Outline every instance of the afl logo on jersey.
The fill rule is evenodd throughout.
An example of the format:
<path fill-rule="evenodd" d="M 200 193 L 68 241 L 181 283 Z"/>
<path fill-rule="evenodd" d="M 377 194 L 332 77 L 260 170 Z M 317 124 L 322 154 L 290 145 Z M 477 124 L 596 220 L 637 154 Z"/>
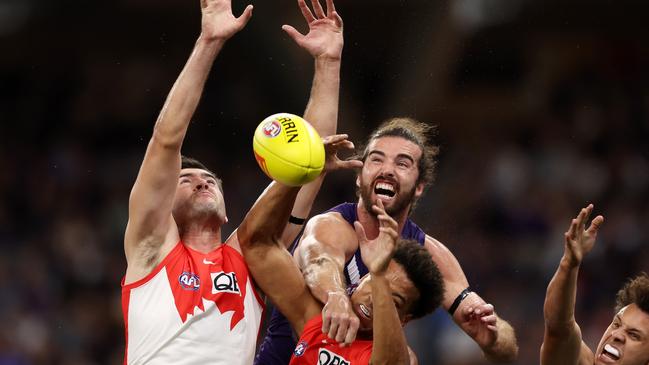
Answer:
<path fill-rule="evenodd" d="M 190 272 L 184 272 L 179 276 L 178 280 L 181 287 L 185 290 L 190 290 L 195 291 L 199 289 L 200 285 L 200 281 L 199 277 L 195 274 Z"/>
<path fill-rule="evenodd" d="M 307 342 L 305 341 L 300 341 L 297 345 L 294 351 L 294 355 L 297 357 L 299 357 L 303 355 L 304 354 L 307 347 Z"/>
<path fill-rule="evenodd" d="M 263 131 L 265 136 L 271 138 L 273 138 L 279 135 L 281 131 L 281 127 L 279 123 L 275 120 L 273 120 L 266 123 L 263 127 Z"/>
<path fill-rule="evenodd" d="M 212 272 L 211 276 L 213 284 L 212 290 L 212 294 L 224 292 L 237 294 L 241 295 L 236 275 L 234 272 Z"/>

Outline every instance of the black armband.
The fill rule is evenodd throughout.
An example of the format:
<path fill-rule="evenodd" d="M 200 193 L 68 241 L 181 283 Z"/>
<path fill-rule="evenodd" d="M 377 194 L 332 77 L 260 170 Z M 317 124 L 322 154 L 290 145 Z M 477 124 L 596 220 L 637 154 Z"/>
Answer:
<path fill-rule="evenodd" d="M 455 312 L 459 305 L 471 292 L 471 290 L 469 286 L 462 291 L 460 292 L 448 310 L 448 311 L 452 317 L 454 313 Z"/>
<path fill-rule="evenodd" d="M 305 219 L 303 218 L 299 218 L 292 215 L 291 214 L 287 222 L 297 225 L 302 225 L 305 223 Z"/>

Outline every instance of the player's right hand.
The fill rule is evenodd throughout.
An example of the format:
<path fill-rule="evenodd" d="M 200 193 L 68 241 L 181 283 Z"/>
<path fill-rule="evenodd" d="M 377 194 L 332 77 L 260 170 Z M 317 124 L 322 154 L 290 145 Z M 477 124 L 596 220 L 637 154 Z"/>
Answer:
<path fill-rule="evenodd" d="M 338 342 L 343 346 L 348 346 L 355 340 L 359 325 L 359 320 L 355 313 L 353 312 L 351 302 L 347 294 L 343 292 L 330 292 L 327 301 L 324 306 L 322 311 L 323 321 L 322 332 L 328 335 L 328 337 Z"/>
<path fill-rule="evenodd" d="M 584 256 L 593 248 L 599 228 L 604 220 L 603 216 L 599 215 L 593 219 L 587 230 L 585 227 L 588 219 L 594 208 L 592 204 L 582 209 L 576 218 L 572 220 L 569 229 L 565 234 L 565 245 L 564 258 L 571 267 L 580 265 Z"/>
<path fill-rule="evenodd" d="M 252 15 L 253 6 L 248 4 L 241 16 L 235 17 L 232 12 L 231 0 L 201 0 L 202 21 L 201 34 L 201 38 L 207 40 L 220 40 L 224 41 L 228 39 L 245 27 Z"/>
<path fill-rule="evenodd" d="M 304 0 L 298 0 L 298 4 L 303 15 L 309 27 L 308 33 L 304 35 L 297 31 L 293 26 L 283 24 L 282 28 L 298 45 L 306 50 L 315 58 L 337 60 L 341 60 L 342 51 L 344 42 L 343 37 L 343 23 L 342 19 L 336 11 L 333 0 L 326 0 L 327 9 L 326 14 L 318 0 L 311 0 L 313 12 L 309 9 Z"/>
<path fill-rule="evenodd" d="M 325 149 L 326 158 L 325 163 L 324 172 L 334 171 L 340 169 L 351 169 L 356 168 L 360 169 L 363 165 L 362 161 L 353 159 L 349 160 L 340 160 L 337 155 L 338 150 L 353 150 L 354 146 L 353 142 L 349 141 L 347 134 L 336 134 L 338 135 L 333 135 L 322 138 Z"/>

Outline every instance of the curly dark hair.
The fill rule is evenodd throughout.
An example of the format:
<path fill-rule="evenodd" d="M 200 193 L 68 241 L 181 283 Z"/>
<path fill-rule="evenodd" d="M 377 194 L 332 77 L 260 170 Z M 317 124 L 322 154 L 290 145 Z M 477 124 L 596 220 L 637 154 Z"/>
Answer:
<path fill-rule="evenodd" d="M 201 169 L 206 171 L 213 175 L 216 180 L 221 193 L 223 193 L 222 181 L 214 172 L 209 169 L 202 163 L 198 160 L 187 156 L 181 155 L 181 169 L 192 168 Z"/>
<path fill-rule="evenodd" d="M 420 295 L 418 300 L 414 303 L 410 311 L 414 319 L 422 317 L 434 311 L 441 303 L 445 291 L 442 276 L 436 264 L 434 263 L 430 254 L 424 247 L 414 240 L 398 239 L 398 246 L 392 258 L 404 268 L 409 278 L 418 290 Z"/>
<path fill-rule="evenodd" d="M 364 162 L 369 154 L 369 146 L 371 142 L 379 138 L 391 136 L 403 138 L 416 144 L 422 150 L 422 155 L 418 163 L 418 170 L 419 174 L 417 183 L 424 183 L 424 187 L 428 187 L 434 180 L 434 176 L 435 168 L 437 163 L 435 159 L 439 154 L 439 146 L 430 144 L 429 140 L 436 131 L 436 127 L 416 120 L 408 117 L 396 117 L 384 121 L 377 129 L 373 131 L 362 149 L 362 155 L 356 157 Z"/>
<path fill-rule="evenodd" d="M 645 271 L 633 278 L 630 278 L 624 286 L 618 292 L 616 296 L 616 305 L 615 309 L 616 313 L 621 309 L 631 304 L 635 304 L 643 311 L 649 315 L 649 277 Z"/>

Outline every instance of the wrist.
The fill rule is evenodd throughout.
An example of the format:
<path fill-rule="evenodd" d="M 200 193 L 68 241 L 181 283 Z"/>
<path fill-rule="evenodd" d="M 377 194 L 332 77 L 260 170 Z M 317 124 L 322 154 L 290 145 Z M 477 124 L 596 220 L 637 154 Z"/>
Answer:
<path fill-rule="evenodd" d="M 571 270 L 575 269 L 579 267 L 581 263 L 580 261 L 574 258 L 564 255 L 561 260 L 559 265 L 561 269 L 567 270 Z"/>
<path fill-rule="evenodd" d="M 315 56 L 315 64 L 316 68 L 332 69 L 335 70 L 339 69 L 341 64 L 341 59 L 340 55 L 338 56 L 325 55 Z"/>
<path fill-rule="evenodd" d="M 196 45 L 199 46 L 211 48 L 220 48 L 224 45 L 227 40 L 227 39 L 219 37 L 211 36 L 208 35 L 202 32 L 201 32 L 196 42 Z"/>

